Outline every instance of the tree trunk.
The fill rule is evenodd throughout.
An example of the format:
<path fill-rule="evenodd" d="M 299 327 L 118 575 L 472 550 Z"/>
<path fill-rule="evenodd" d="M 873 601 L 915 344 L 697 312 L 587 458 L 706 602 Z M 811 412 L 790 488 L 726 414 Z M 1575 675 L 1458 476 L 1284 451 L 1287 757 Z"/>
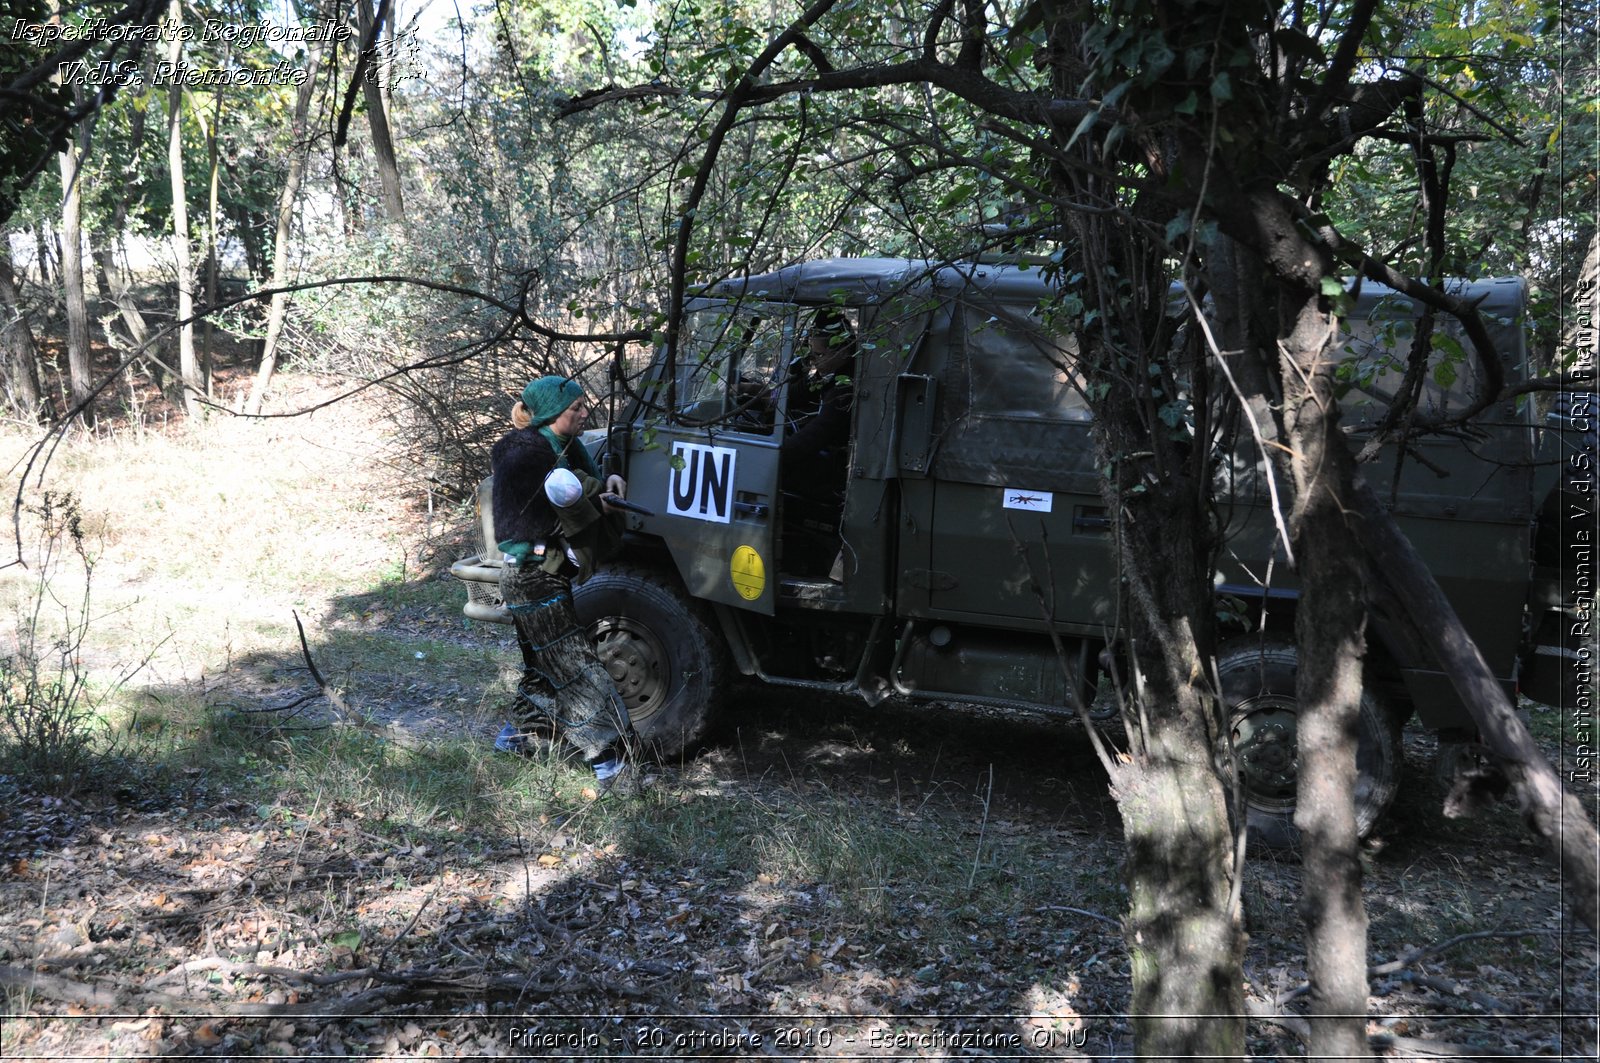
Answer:
<path fill-rule="evenodd" d="M 252 278 L 263 278 L 268 270 L 256 226 L 259 217 L 242 204 L 230 203 L 227 208 L 229 214 L 232 219 L 244 253 L 246 264 Z"/>
<path fill-rule="evenodd" d="M 137 348 L 145 345 L 149 335 L 148 325 L 133 298 L 115 260 L 115 254 L 110 246 L 97 244 L 91 241 L 91 249 L 99 264 L 100 271 L 106 279 L 110 296 L 117 308 L 132 345 Z"/>
<path fill-rule="evenodd" d="M 299 87 L 292 124 L 292 145 L 288 171 L 279 199 L 274 242 L 272 275 L 269 286 L 277 290 L 289 284 L 289 247 L 295 208 L 310 148 L 306 125 L 323 49 L 321 44 L 314 44 L 307 61 L 307 78 Z M 274 373 L 289 299 L 288 294 L 280 292 L 272 296 L 260 361 L 245 407 L 246 413 L 258 415 Z"/>
<path fill-rule="evenodd" d="M 392 0 L 379 34 L 381 41 L 379 54 L 386 56 L 386 63 L 376 73 L 386 115 L 394 113 L 394 103 L 392 91 L 395 79 L 395 64 L 398 57 L 396 43 L 396 26 L 401 14 L 399 0 Z"/>
<path fill-rule="evenodd" d="M 1175 686 L 1169 673 L 1145 672 L 1145 711 L 1161 713 L 1145 736 L 1142 763 L 1119 774 L 1115 795 L 1123 823 L 1130 900 L 1125 935 L 1132 960 L 1132 1005 L 1135 1042 L 1141 1059 L 1239 1059 L 1244 1049 L 1242 973 L 1243 935 L 1232 894 L 1235 872 L 1226 803 L 1210 754 L 1213 747 L 1207 724 L 1215 709 L 1208 694 L 1193 680 Z"/>
<path fill-rule="evenodd" d="M 1295 823 L 1301 834 L 1303 863 L 1301 913 L 1305 923 L 1311 1018 L 1308 1056 L 1329 1059 L 1369 1059 L 1366 1026 L 1368 993 L 1366 948 L 1368 921 L 1364 910 L 1355 795 L 1367 605 L 1358 543 L 1349 523 L 1346 491 L 1354 462 L 1341 440 L 1334 376 L 1339 361 L 1330 355 L 1339 324 L 1321 296 L 1309 292 L 1298 305 L 1285 306 L 1285 338 L 1281 345 L 1284 431 L 1291 450 L 1295 497 L 1290 527 L 1302 587 L 1296 615 L 1298 784 Z"/>
<path fill-rule="evenodd" d="M 1171 433 L 1151 433 L 1147 410 L 1150 375 L 1123 369 L 1129 348 L 1163 349 L 1159 341 L 1129 340 L 1109 350 L 1092 341 L 1084 346 L 1092 381 L 1111 385 L 1094 403 L 1094 428 L 1113 475 L 1101 481 L 1109 513 L 1113 513 L 1122 587 L 1126 588 L 1132 692 L 1139 718 L 1130 726 L 1129 761 L 1113 768 L 1112 789 L 1123 823 L 1129 906 L 1124 932 L 1132 960 L 1132 1009 L 1136 1047 L 1142 1059 L 1238 1058 L 1244 1053 L 1243 934 L 1235 885 L 1239 871 L 1219 765 L 1227 734 L 1222 708 L 1208 679 L 1214 642 L 1214 519 L 1207 491 L 1198 488 L 1195 471 L 1209 466 L 1203 453 L 1174 445 Z M 1166 275 L 1152 268 L 1143 273 L 1164 296 Z M 1140 305 L 1162 307 L 1165 299 L 1145 298 Z"/>
<path fill-rule="evenodd" d="M 1123 929 L 1132 962 L 1132 1001 L 1135 1045 L 1141 1060 L 1238 1059 L 1244 1055 L 1243 932 L 1236 886 L 1241 870 L 1222 775 L 1228 732 L 1223 708 L 1210 680 L 1215 639 L 1214 577 L 1220 524 L 1211 500 L 1211 448 L 1183 442 L 1154 414 L 1156 385 L 1175 393 L 1177 379 L 1192 380 L 1195 408 L 1207 409 L 1203 350 L 1195 343 L 1174 344 L 1173 325 L 1166 313 L 1171 275 L 1160 249 L 1125 218 L 1093 211 L 1068 213 L 1058 242 L 1070 257 L 1063 271 L 1075 300 L 1098 315 L 1078 333 L 1099 458 L 1110 474 L 1100 480 L 1115 545 L 1130 676 L 1121 677 L 1135 711 L 1129 715 L 1127 758 L 1107 765 L 1123 826 L 1129 906 Z M 1097 177 L 1064 165 L 1052 169 L 1053 194 L 1069 202 L 1096 202 L 1105 191 Z M 1056 55 L 1078 55 L 1078 27 L 1066 18 L 1051 27 Z M 1055 92 L 1070 97 L 1082 81 L 1082 72 L 1063 62 L 1053 72 Z M 1150 224 L 1159 208 L 1140 202 L 1130 210 Z M 1064 147 L 1069 130 L 1056 130 Z"/>
<path fill-rule="evenodd" d="M 9 239 L 0 232 L 0 311 L 4 322 L 0 329 L 0 357 L 4 357 L 3 368 L 4 383 L 9 402 L 31 418 L 37 416 L 41 407 L 42 392 L 38 367 L 38 351 L 14 284 Z"/>
<path fill-rule="evenodd" d="M 172 201 L 172 248 L 177 271 L 177 317 L 186 322 L 179 329 L 179 369 L 185 409 L 191 417 L 203 416 L 204 407 L 201 401 L 204 392 L 196 354 L 193 323 L 187 321 L 193 314 L 193 283 L 182 147 L 182 85 L 175 79 L 168 91 L 168 156 Z M 169 47 L 169 61 L 175 65 L 181 60 L 183 44 L 179 31 L 183 17 L 181 0 L 170 0 L 168 20 L 173 35 Z"/>
<path fill-rule="evenodd" d="M 214 109 L 206 138 L 209 175 L 205 291 L 206 305 L 215 306 L 218 300 L 219 278 L 218 243 L 219 208 L 219 179 L 220 171 L 219 148 L 220 124 L 222 117 L 223 92 L 217 89 L 214 93 Z M 202 377 L 205 393 L 209 398 L 213 393 L 213 378 L 215 327 L 209 315 L 203 323 L 200 360 Z M 231 54 L 230 48 L 225 48 L 223 65 L 228 67 Z"/>
<path fill-rule="evenodd" d="M 59 156 L 63 191 L 61 268 L 67 325 L 67 342 L 70 410 L 79 412 L 86 425 L 93 426 L 95 418 L 90 396 L 92 388 L 88 321 L 82 255 L 81 207 L 81 167 L 86 146 L 81 123 Z"/>
<path fill-rule="evenodd" d="M 96 282 L 98 300 L 102 302 L 114 300 L 113 288 L 107 270 L 105 258 L 96 253 L 96 247 L 92 233 L 86 232 L 85 239 L 89 252 L 89 259 L 93 265 Z"/>
<path fill-rule="evenodd" d="M 139 174 L 147 108 L 129 108 L 129 142 L 132 146 L 132 155 L 122 163 L 121 192 L 116 196 L 108 228 L 102 242 L 89 241 L 108 286 L 107 290 L 118 311 L 133 347 L 144 350 L 150 338 L 149 327 L 131 292 L 129 275 L 117 263 L 116 248 L 127 229 L 128 204 L 135 198 L 134 178 Z M 165 372 L 154 352 L 146 350 L 146 364 L 158 387 L 162 386 Z M 153 68 L 146 67 L 146 78 L 150 77 Z"/>
<path fill-rule="evenodd" d="M 52 280 L 51 257 L 43 223 L 34 226 L 34 231 L 39 279 L 41 286 L 47 289 L 51 287 Z"/>
<path fill-rule="evenodd" d="M 1133 594 L 1163 613 L 1160 621 L 1133 607 L 1137 697 L 1147 723 L 1133 748 L 1133 762 L 1114 777 L 1114 794 L 1123 823 L 1130 904 L 1124 932 L 1132 960 L 1132 1006 L 1135 1040 L 1141 1059 L 1239 1058 L 1244 1050 L 1242 967 L 1244 938 L 1234 890 L 1237 872 L 1226 801 L 1214 757 L 1220 738 L 1220 707 L 1207 686 L 1203 652 L 1195 636 L 1209 627 L 1212 601 L 1194 602 L 1193 566 L 1183 564 L 1183 550 L 1163 551 L 1196 530 L 1178 512 L 1189 500 L 1180 501 L 1155 520 L 1159 505 L 1131 517 L 1122 528 L 1127 545 L 1123 574 L 1144 586 Z"/>
<path fill-rule="evenodd" d="M 379 83 L 382 74 L 376 64 L 369 64 L 366 69 L 362 89 L 372 137 L 375 158 L 382 186 L 385 211 L 392 221 L 404 221 L 404 208 L 399 172 L 382 90 Z M 359 22 L 359 40 L 365 41 L 372 32 L 374 24 L 374 15 L 370 0 L 357 0 L 355 5 Z M 387 20 L 392 18 L 392 13 L 384 10 Z M 378 0 L 381 9 L 388 7 Z"/>

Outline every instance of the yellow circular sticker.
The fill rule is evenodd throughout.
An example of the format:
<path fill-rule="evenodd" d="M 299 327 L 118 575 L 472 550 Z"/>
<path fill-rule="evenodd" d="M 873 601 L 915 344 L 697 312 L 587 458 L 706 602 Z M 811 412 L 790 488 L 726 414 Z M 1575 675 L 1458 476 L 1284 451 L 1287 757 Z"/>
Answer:
<path fill-rule="evenodd" d="M 758 552 L 750 545 L 742 545 L 735 550 L 730 561 L 730 573 L 732 582 L 738 594 L 747 601 L 754 601 L 762 595 L 767 581 L 764 563 Z"/>

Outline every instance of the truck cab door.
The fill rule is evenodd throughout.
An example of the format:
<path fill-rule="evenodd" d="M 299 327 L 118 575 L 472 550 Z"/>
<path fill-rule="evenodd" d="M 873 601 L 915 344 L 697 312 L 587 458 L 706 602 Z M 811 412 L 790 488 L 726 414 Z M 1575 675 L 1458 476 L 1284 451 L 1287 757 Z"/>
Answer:
<path fill-rule="evenodd" d="M 794 344 L 792 306 L 695 299 L 687 311 L 670 389 L 661 354 L 647 383 L 648 395 L 669 408 L 642 415 L 629 441 L 629 498 L 654 512 L 639 519 L 637 530 L 659 538 L 669 551 L 690 594 L 696 598 L 771 615 L 775 605 L 778 448 L 781 441 L 777 413 L 780 389 Z"/>
<path fill-rule="evenodd" d="M 902 477 L 918 473 L 922 478 L 905 480 L 906 519 L 902 521 L 899 604 L 906 614 L 1029 629 L 1043 623 L 1038 587 L 1042 587 L 1051 622 L 1065 630 L 1099 631 L 1114 621 L 1115 593 L 1109 519 L 1098 491 L 1100 472 L 1091 436 L 1089 412 L 1076 366 L 1076 341 L 1045 324 L 1030 304 L 975 302 L 956 305 L 941 340 L 947 356 L 935 368 L 941 383 L 933 430 L 938 446 L 910 453 L 912 410 L 921 410 L 918 376 L 906 376 L 901 441 Z"/>

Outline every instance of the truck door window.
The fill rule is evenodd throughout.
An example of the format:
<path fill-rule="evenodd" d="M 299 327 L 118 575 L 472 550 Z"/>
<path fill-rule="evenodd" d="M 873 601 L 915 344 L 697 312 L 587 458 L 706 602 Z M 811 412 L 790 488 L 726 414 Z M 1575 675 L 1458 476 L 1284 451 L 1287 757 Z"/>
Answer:
<path fill-rule="evenodd" d="M 694 311 L 688 314 L 678 356 L 675 420 L 688 424 L 726 423 L 731 429 L 762 434 L 771 433 L 773 421 L 770 403 L 764 406 L 758 399 L 776 388 L 783 361 L 785 318 L 781 312 L 766 313 L 750 308 L 717 307 Z"/>
<path fill-rule="evenodd" d="M 1381 419 L 1404 380 L 1416 325 L 1412 317 L 1385 317 L 1381 307 L 1367 318 L 1349 318 L 1342 346 L 1344 362 L 1338 376 L 1350 389 L 1341 399 L 1341 407 L 1351 424 L 1371 423 Z M 1435 417 L 1464 409 L 1476 394 L 1480 369 L 1477 359 L 1458 322 L 1442 314 L 1436 318 L 1430 356 L 1418 402 L 1419 411 Z"/>
<path fill-rule="evenodd" d="M 932 472 L 939 480 L 1000 486 L 1022 485 L 1043 490 L 1094 490 L 1095 463 L 1086 435 L 1091 416 L 1084 394 L 1075 338 L 1050 328 L 1030 306 L 972 302 L 960 306 L 948 370 L 948 400 L 938 410 Z"/>
<path fill-rule="evenodd" d="M 1000 308 L 987 312 L 969 306 L 965 313 L 967 397 L 971 414 L 983 418 L 1081 422 L 1091 419 L 1077 367 L 1077 346 L 1073 336 L 1052 334 L 1034 309 Z"/>

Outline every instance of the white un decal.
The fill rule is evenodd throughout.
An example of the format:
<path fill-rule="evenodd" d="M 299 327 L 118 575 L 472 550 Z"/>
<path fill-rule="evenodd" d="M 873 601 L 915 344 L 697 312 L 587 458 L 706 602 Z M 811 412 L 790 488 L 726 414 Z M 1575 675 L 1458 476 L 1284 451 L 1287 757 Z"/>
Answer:
<path fill-rule="evenodd" d="M 673 469 L 668 492 L 667 511 L 672 514 L 713 522 L 729 523 L 731 516 L 736 456 L 736 450 L 675 441 L 672 447 Z"/>

